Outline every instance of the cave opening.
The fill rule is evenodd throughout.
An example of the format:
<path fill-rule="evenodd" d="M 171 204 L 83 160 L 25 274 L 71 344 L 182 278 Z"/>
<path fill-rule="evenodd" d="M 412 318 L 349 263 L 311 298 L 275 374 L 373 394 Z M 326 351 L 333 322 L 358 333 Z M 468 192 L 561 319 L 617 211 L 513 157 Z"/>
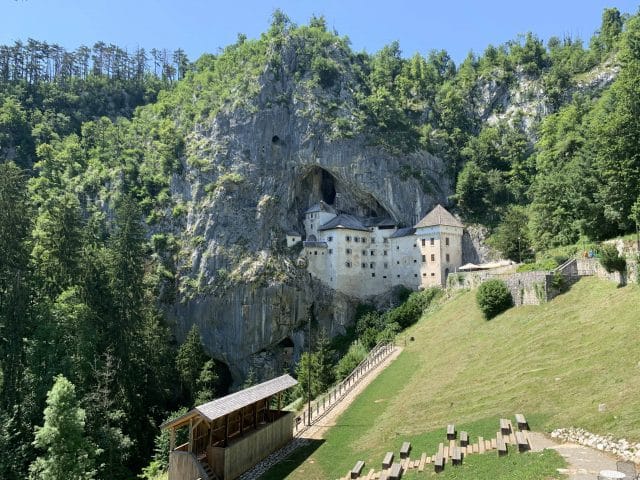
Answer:
<path fill-rule="evenodd" d="M 314 167 L 304 173 L 296 185 L 295 196 L 295 205 L 297 209 L 299 219 L 305 210 L 322 201 L 332 206 L 340 212 L 355 215 L 363 218 L 378 217 L 383 217 L 393 218 L 388 212 L 371 194 L 360 188 L 353 182 L 341 180 L 325 169 L 320 167 Z"/>
<path fill-rule="evenodd" d="M 228 394 L 233 382 L 233 378 L 229 366 L 223 361 L 213 358 L 215 366 L 215 370 L 218 376 L 216 392 L 218 397 Z"/>

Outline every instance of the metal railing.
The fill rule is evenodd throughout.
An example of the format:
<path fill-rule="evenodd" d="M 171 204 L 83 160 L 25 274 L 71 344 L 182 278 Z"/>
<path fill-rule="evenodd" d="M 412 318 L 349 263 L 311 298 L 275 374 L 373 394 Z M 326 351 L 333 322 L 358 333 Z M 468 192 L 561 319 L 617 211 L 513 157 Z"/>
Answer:
<path fill-rule="evenodd" d="M 311 408 L 305 408 L 300 415 L 295 418 L 294 429 L 294 435 L 299 436 L 312 425 L 333 409 L 333 407 L 340 403 L 345 397 L 374 367 L 378 365 L 385 359 L 395 350 L 395 346 L 393 342 L 380 342 L 370 351 L 365 359 L 346 377 L 327 391 L 311 402 Z"/>

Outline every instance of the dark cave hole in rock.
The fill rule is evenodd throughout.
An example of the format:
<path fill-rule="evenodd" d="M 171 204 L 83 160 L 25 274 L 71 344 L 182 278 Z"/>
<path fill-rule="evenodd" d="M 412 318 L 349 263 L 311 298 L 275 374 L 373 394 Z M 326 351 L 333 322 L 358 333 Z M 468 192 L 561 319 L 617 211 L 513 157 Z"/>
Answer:
<path fill-rule="evenodd" d="M 228 394 L 233 382 L 232 374 L 228 366 L 225 362 L 218 360 L 214 358 L 216 372 L 218 376 L 217 388 L 217 392 L 218 397 Z"/>
<path fill-rule="evenodd" d="M 366 218 L 371 217 L 392 217 L 387 211 L 372 195 L 351 182 L 347 183 L 340 180 L 327 170 L 320 167 L 313 167 L 302 175 L 296 185 L 294 206 L 296 206 L 299 220 L 305 210 L 322 201 L 332 206 L 340 212 L 351 214 Z"/>
<path fill-rule="evenodd" d="M 280 140 L 278 135 L 274 135 L 272 138 L 272 143 L 276 144 L 279 143 Z"/>

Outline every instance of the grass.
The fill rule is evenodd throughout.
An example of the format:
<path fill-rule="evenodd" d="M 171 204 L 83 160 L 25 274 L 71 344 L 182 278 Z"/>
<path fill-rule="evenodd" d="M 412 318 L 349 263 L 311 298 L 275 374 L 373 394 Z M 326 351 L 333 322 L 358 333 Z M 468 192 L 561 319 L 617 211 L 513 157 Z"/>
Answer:
<path fill-rule="evenodd" d="M 467 428 L 471 436 L 495 434 L 498 418 L 520 412 L 525 414 L 534 429 L 548 431 L 558 427 L 580 426 L 595 433 L 608 434 L 636 441 L 640 440 L 640 361 L 640 333 L 637 310 L 640 303 L 640 290 L 636 284 L 617 289 L 615 284 L 589 277 L 580 281 L 567 293 L 544 305 L 514 308 L 490 321 L 484 321 L 475 303 L 475 292 L 458 293 L 439 309 L 406 331 L 406 338 L 415 337 L 407 343 L 404 351 L 354 402 L 327 434 L 324 443 L 309 450 L 301 450 L 289 459 L 289 471 L 267 472 L 265 479 L 339 478 L 360 458 L 369 466 L 378 468 L 386 450 L 398 451 L 403 441 L 411 441 L 415 451 L 434 453 L 448 423 L 455 423 L 459 430 Z M 506 460 L 490 455 L 481 458 L 470 456 L 461 470 L 447 469 L 440 478 L 557 478 L 553 472 L 564 461 L 552 452 L 542 454 L 512 455 Z M 597 411 L 600 403 L 607 404 L 604 414 Z"/>

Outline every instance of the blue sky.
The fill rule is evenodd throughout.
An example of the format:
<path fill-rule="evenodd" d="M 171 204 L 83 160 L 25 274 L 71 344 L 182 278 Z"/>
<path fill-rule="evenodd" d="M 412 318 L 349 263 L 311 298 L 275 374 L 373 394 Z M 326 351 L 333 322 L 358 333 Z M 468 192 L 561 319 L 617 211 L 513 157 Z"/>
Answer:
<path fill-rule="evenodd" d="M 31 37 L 73 49 L 82 44 L 90 45 L 100 40 L 133 50 L 138 46 L 146 48 L 183 48 L 192 61 L 205 52 L 215 53 L 219 48 L 234 42 L 239 32 L 254 38 L 267 29 L 273 9 L 280 8 L 296 23 L 306 23 L 312 14 L 325 16 L 330 27 L 349 37 L 355 50 L 373 52 L 392 41 L 399 40 L 404 56 L 417 52 L 426 53 L 432 49 L 446 49 L 458 64 L 471 49 L 480 54 L 489 43 L 500 44 L 530 30 L 545 40 L 553 35 L 579 37 L 586 41 L 600 25 L 602 9 L 615 6 L 622 12 L 637 13 L 639 0 L 529 0 L 525 1 L 473 0 L 408 1 L 348 0 L 265 0 L 180 0 L 0 0 L 0 43 L 5 44 Z"/>

